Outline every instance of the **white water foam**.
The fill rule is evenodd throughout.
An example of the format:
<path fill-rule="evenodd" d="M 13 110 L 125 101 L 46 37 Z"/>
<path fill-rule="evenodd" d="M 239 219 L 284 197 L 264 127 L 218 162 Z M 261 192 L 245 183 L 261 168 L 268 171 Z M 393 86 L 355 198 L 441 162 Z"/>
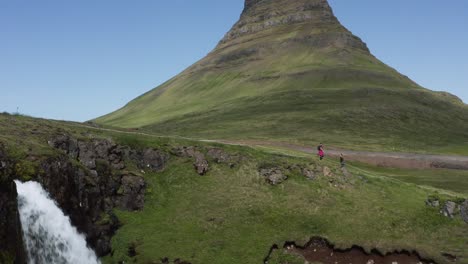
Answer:
<path fill-rule="evenodd" d="M 86 241 L 84 236 L 78 233 L 77 229 L 71 225 L 69 217 L 64 214 L 38 182 L 29 182 L 23 183 L 19 181 L 15 181 L 17 187 L 18 195 L 19 212 L 23 233 L 23 237 L 28 255 L 28 264 L 99 264 L 100 262 L 93 251 L 87 247 Z"/>

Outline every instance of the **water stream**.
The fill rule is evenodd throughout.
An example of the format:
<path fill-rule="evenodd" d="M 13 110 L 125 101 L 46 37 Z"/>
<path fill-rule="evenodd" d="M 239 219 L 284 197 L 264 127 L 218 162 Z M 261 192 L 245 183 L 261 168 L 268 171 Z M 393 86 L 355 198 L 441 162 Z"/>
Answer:
<path fill-rule="evenodd" d="M 28 256 L 28 264 L 96 264 L 100 263 L 94 252 L 88 247 L 84 236 L 78 233 L 77 229 L 71 225 L 70 219 L 61 210 L 39 183 L 35 182 L 29 182 L 23 183 L 19 181 L 15 181 L 18 193 L 18 201 L 20 218 L 23 232 L 23 238 Z"/>

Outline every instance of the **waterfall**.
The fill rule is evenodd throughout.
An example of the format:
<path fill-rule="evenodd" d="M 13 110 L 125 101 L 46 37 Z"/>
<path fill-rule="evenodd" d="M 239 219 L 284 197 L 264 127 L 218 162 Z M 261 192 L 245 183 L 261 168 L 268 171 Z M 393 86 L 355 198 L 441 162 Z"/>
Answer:
<path fill-rule="evenodd" d="M 64 214 L 38 182 L 29 182 L 23 183 L 19 181 L 15 181 L 17 187 L 19 212 L 23 233 L 23 237 L 28 256 L 28 264 L 96 264 L 100 263 L 95 254 L 92 250 L 88 248 L 84 236 L 80 234 L 71 224 L 69 217 Z"/>

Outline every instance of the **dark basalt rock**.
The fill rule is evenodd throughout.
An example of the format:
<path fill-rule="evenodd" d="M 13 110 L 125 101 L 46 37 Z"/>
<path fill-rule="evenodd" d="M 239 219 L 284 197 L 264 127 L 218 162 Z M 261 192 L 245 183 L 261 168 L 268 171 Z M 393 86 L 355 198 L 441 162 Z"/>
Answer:
<path fill-rule="evenodd" d="M 119 184 L 118 180 L 111 174 L 103 173 L 110 170 L 100 163 L 97 174 L 91 173 L 74 164 L 67 158 L 63 156 L 58 158 L 50 158 L 44 161 L 41 165 L 41 169 L 42 173 L 38 176 L 38 180 L 55 200 L 66 215 L 70 216 L 71 222 L 81 233 L 86 234 L 86 238 L 91 247 L 94 248 L 98 256 L 103 256 L 110 253 L 110 240 L 119 225 L 118 221 L 116 217 L 109 217 L 110 209 L 114 207 L 113 199 L 116 195 Z"/>
<path fill-rule="evenodd" d="M 72 158 L 77 159 L 90 170 L 95 171 L 97 166 L 97 161 L 105 162 L 109 164 L 113 170 L 122 170 L 126 168 L 125 161 L 127 159 L 136 162 L 140 169 L 149 169 L 153 171 L 160 171 L 164 169 L 169 157 L 167 154 L 161 151 L 153 149 L 146 149 L 141 151 L 137 150 L 133 150 L 127 147 L 115 144 L 111 140 L 103 139 L 94 139 L 90 141 L 79 141 L 67 135 L 60 135 L 55 137 L 48 142 L 50 146 L 62 150 Z"/>
<path fill-rule="evenodd" d="M 13 162 L 8 158 L 1 145 L 0 146 L 0 263 L 7 263 L 7 256 L 9 261 L 13 260 L 15 263 L 22 264 L 26 264 L 26 255 L 22 237 L 21 223 L 20 223 L 17 200 L 17 193 L 15 184 L 13 182 Z"/>
<path fill-rule="evenodd" d="M 121 170 L 125 168 L 124 157 L 125 153 L 123 147 L 117 145 L 110 140 L 102 139 L 96 139 L 90 142 L 83 142 L 81 141 L 78 143 L 79 147 L 79 156 L 78 158 L 80 162 L 90 169 L 96 169 L 96 160 L 100 159 L 106 161 L 115 169 Z"/>
<path fill-rule="evenodd" d="M 67 135 L 60 135 L 48 141 L 48 143 L 51 147 L 63 150 L 64 152 L 68 154 L 71 158 L 76 159 L 78 156 L 79 151 L 78 146 L 78 140 L 74 139 Z"/>
<path fill-rule="evenodd" d="M 55 148 L 60 149 L 66 153 L 71 159 L 77 159 L 90 170 L 96 170 L 96 161 L 98 159 L 107 161 L 115 169 L 120 170 L 125 168 L 124 160 L 125 152 L 124 153 L 125 148 L 117 145 L 110 140 L 104 139 L 94 139 L 91 141 L 79 141 L 67 135 L 59 135 L 48 141 L 49 145 Z"/>
<path fill-rule="evenodd" d="M 143 177 L 134 175 L 124 175 L 121 180 L 121 185 L 118 191 L 117 190 L 116 204 L 118 207 L 129 210 L 139 210 L 143 208 L 144 204 L 144 196 L 146 185 Z"/>
<path fill-rule="evenodd" d="M 133 154 L 133 155 L 138 157 L 139 162 L 138 164 L 141 169 L 150 169 L 153 171 L 162 171 L 165 167 L 169 158 L 169 156 L 165 153 L 161 151 L 153 149 L 147 149 L 143 151 L 144 152 Z"/>
<path fill-rule="evenodd" d="M 110 211 L 116 207 L 125 210 L 133 211 L 142 209 L 144 205 L 144 197 L 146 189 L 146 184 L 143 177 L 128 172 L 122 171 L 125 167 L 125 160 L 133 161 L 142 169 L 150 169 L 156 172 L 164 169 L 168 159 L 168 155 L 160 151 L 152 149 L 136 150 L 116 144 L 110 140 L 104 139 L 93 139 L 89 141 L 77 140 L 67 135 L 60 135 L 48 141 L 50 146 L 62 150 L 66 155 L 47 159 L 41 163 L 40 168 L 41 172 L 37 179 L 51 195 L 65 213 L 70 216 L 72 223 L 82 233 L 86 234 L 87 241 L 100 257 L 109 254 L 111 250 L 110 240 L 119 225 L 118 218 Z M 69 158 L 76 159 L 84 166 L 75 165 Z"/>

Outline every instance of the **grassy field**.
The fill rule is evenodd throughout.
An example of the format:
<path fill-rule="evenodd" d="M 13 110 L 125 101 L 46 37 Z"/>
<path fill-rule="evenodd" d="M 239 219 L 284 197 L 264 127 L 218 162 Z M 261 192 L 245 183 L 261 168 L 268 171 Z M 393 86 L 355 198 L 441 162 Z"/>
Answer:
<path fill-rule="evenodd" d="M 436 169 L 423 169 L 419 170 L 415 169 L 408 169 L 390 168 L 376 167 L 365 164 L 352 162 L 348 165 L 352 167 L 366 172 L 373 175 L 380 175 L 396 179 L 405 182 L 411 183 L 422 186 L 433 187 L 442 190 L 446 190 L 454 192 L 464 196 L 468 195 L 468 171 L 460 170 Z"/>
<path fill-rule="evenodd" d="M 166 170 L 159 173 L 145 173 L 148 186 L 144 210 L 136 212 L 115 211 L 123 225 L 112 239 L 113 254 L 102 259 L 104 263 L 157 263 L 164 257 L 184 259 L 193 263 L 261 263 L 274 243 L 281 245 L 286 241 L 295 241 L 299 244 L 304 243 L 312 236 L 324 236 L 337 245 L 344 248 L 356 244 L 368 249 L 377 248 L 383 252 L 398 249 L 414 249 L 426 257 L 433 258 L 440 263 L 449 263 L 440 253 L 445 252 L 459 256 L 459 263 L 467 263 L 468 226 L 458 217 L 451 219 L 441 216 L 436 208 L 426 207 L 425 200 L 430 196 L 436 195 L 445 200 L 466 197 L 467 193 L 455 192 L 465 184 L 464 173 L 457 175 L 447 171 L 453 181 L 445 185 L 435 186 L 449 190 L 421 187 L 415 184 L 431 185 L 426 182 L 407 183 L 401 180 L 404 175 L 420 178 L 428 172 L 406 171 L 376 168 L 360 164 L 348 164 L 353 177 L 345 178 L 338 169 L 338 162 L 331 160 L 319 161 L 307 155 L 270 148 L 230 146 L 172 138 L 132 134 L 85 127 L 79 124 L 36 119 L 20 116 L 0 115 L 0 141 L 9 151 L 31 155 L 55 155 L 46 144 L 51 134 L 68 133 L 78 136 L 111 138 L 118 143 L 138 147 L 152 147 L 168 150 L 177 146 L 197 146 L 202 149 L 209 146 L 217 146 L 232 154 L 240 155 L 245 158 L 233 168 L 210 160 L 210 170 L 206 176 L 200 176 L 195 173 L 191 159 L 172 157 Z M 276 166 L 284 169 L 289 178 L 282 185 L 270 186 L 258 173 L 259 167 Z M 319 172 L 316 180 L 307 180 L 298 169 L 285 170 L 295 164 L 321 171 L 319 167 L 328 166 L 335 175 L 328 178 Z M 129 257 L 129 248 L 135 248 L 136 256 Z M 273 256 L 279 261 L 289 256 Z M 436 179 L 439 174 L 433 173 L 430 178 Z"/>
<path fill-rule="evenodd" d="M 374 175 L 368 170 L 351 169 L 355 175 L 347 182 L 340 183 L 340 189 L 330 184 L 328 178 L 322 176 L 316 181 L 307 180 L 297 172 L 289 173 L 290 178 L 280 186 L 269 186 L 257 173 L 258 166 L 263 163 L 280 164 L 308 164 L 314 166 L 309 159 L 274 155 L 258 150 L 230 147 L 229 151 L 250 156 L 249 160 L 232 169 L 225 165 L 214 165 L 208 175 L 201 177 L 194 173 L 190 160 L 177 160 L 164 172 L 145 176 L 151 187 L 144 210 L 136 213 L 117 212 L 124 224 L 112 241 L 115 252 L 113 256 L 105 259 L 105 263 L 113 263 L 119 260 L 134 261 L 138 263 L 152 263 L 166 257 L 173 259 L 179 258 L 199 263 L 260 263 L 272 245 L 292 241 L 304 243 L 313 235 L 325 236 L 342 248 L 357 244 L 369 249 L 376 247 L 385 252 L 397 249 L 416 249 L 425 256 L 444 262 L 437 252 L 450 251 L 463 256 L 468 253 L 464 249 L 468 227 L 460 220 L 451 220 L 440 216 L 436 210 L 424 206 L 425 199 L 436 192 L 390 179 L 381 175 Z M 137 256 L 133 258 L 126 256 L 129 246 L 135 246 Z M 336 168 L 337 164 L 326 160 L 325 165 Z"/>

